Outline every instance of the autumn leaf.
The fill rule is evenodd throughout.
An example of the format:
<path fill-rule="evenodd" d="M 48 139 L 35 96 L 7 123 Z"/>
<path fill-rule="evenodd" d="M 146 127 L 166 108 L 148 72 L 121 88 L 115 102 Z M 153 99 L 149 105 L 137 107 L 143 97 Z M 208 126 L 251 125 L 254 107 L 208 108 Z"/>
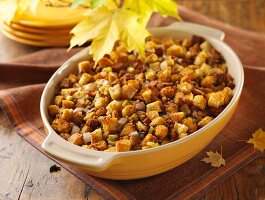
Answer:
<path fill-rule="evenodd" d="M 15 0 L 1 0 L 0 3 L 0 16 L 1 20 L 8 22 L 10 22 L 14 16 L 16 12 L 17 8 L 17 1 Z"/>
<path fill-rule="evenodd" d="M 38 6 L 41 1 L 42 0 L 19 0 L 17 12 L 18 12 L 18 15 L 20 15 L 24 12 L 29 8 L 31 11 L 32 12 L 34 13 L 37 9 Z"/>
<path fill-rule="evenodd" d="M 252 135 L 253 138 L 251 138 L 246 142 L 249 143 L 250 143 L 254 145 L 254 148 L 258 149 L 262 152 L 264 151 L 265 147 L 265 133 L 261 128 L 257 130 Z"/>
<path fill-rule="evenodd" d="M 128 0 L 124 2 L 124 6 L 140 14 L 141 16 L 140 22 L 144 25 L 146 25 L 152 13 L 153 12 L 157 12 L 164 16 L 170 16 L 174 17 L 179 20 L 181 20 L 180 16 L 179 16 L 177 8 L 179 8 L 178 7 L 177 3 L 171 0 L 151 0 L 153 1 L 147 0 Z"/>
<path fill-rule="evenodd" d="M 0 18 L 4 21 L 9 22 L 13 19 L 16 19 L 20 17 L 23 12 L 29 8 L 32 12 L 35 12 L 41 0 L 0 0 Z"/>
<path fill-rule="evenodd" d="M 145 39 L 149 34 L 147 30 L 138 22 L 139 17 L 138 14 L 130 10 L 117 8 L 118 9 L 111 9 L 105 6 L 103 6 L 96 9 L 90 10 L 87 14 L 87 18 L 78 24 L 71 32 L 74 36 L 72 37 L 71 42 L 70 48 L 71 48 L 77 45 L 80 46 L 89 40 L 93 40 L 90 49 L 90 53 L 93 54 L 93 57 L 96 62 L 100 60 L 104 55 L 111 52 L 116 41 L 121 39 L 125 44 L 129 51 L 134 50 L 140 54 L 144 54 L 144 47 Z"/>
<path fill-rule="evenodd" d="M 97 8 L 104 5 L 107 1 L 108 0 L 73 0 L 72 5 L 73 8 L 75 8 L 79 6 L 81 4 L 85 3 L 89 3 L 92 9 L 95 8 Z"/>
<path fill-rule="evenodd" d="M 205 157 L 205 158 L 200 161 L 202 161 L 206 163 L 211 163 L 211 166 L 216 167 L 220 167 L 221 165 L 225 165 L 225 161 L 222 156 L 222 152 L 220 155 L 217 151 L 215 153 L 211 151 L 210 152 L 206 152 L 206 153 L 208 157 Z"/>

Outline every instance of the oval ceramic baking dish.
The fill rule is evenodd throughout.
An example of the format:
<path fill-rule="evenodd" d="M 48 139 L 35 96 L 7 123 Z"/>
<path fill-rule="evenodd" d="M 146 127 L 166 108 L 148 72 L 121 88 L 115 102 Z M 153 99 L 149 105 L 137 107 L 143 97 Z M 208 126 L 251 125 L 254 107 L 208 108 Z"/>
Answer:
<path fill-rule="evenodd" d="M 155 28 L 149 30 L 154 36 L 161 37 L 171 37 L 179 39 L 189 38 L 193 35 L 198 35 L 203 37 L 209 41 L 224 57 L 228 66 L 229 73 L 234 77 L 235 87 L 233 91 L 234 95 L 231 101 L 222 113 L 206 126 L 191 134 L 186 137 L 165 145 L 154 148 L 143 150 L 127 152 L 104 152 L 86 149 L 70 143 L 61 138 L 52 128 L 50 124 L 50 119 L 47 110 L 54 96 L 55 90 L 60 81 L 72 72 L 77 72 L 77 64 L 81 61 L 86 60 L 90 49 L 85 49 L 71 58 L 61 67 L 56 71 L 47 84 L 43 92 L 40 105 L 41 115 L 48 134 L 42 145 L 42 147 L 47 154 L 61 161 L 65 162 L 82 169 L 95 176 L 111 179 L 133 179 L 146 177 L 161 173 L 171 169 L 185 162 L 194 156 L 210 143 L 213 138 L 223 129 L 232 116 L 237 106 L 243 86 L 244 76 L 242 64 L 232 49 L 223 42 L 224 33 L 218 30 L 204 26 L 182 22 L 173 24 L 167 27 Z"/>

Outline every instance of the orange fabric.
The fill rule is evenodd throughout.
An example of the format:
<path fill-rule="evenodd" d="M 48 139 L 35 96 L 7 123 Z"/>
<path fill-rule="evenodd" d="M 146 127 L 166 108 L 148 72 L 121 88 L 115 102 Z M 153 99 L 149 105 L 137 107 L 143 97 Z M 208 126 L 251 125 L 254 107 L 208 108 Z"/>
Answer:
<path fill-rule="evenodd" d="M 261 154 L 250 145 L 245 142 L 240 142 L 237 140 L 246 140 L 251 137 L 251 133 L 260 127 L 265 129 L 265 109 L 264 105 L 265 93 L 265 67 L 262 55 L 265 49 L 265 36 L 260 34 L 242 30 L 210 19 L 206 17 L 182 7 L 180 7 L 180 11 L 181 15 L 184 20 L 209 25 L 225 31 L 226 35 L 225 41 L 236 51 L 245 66 L 245 83 L 241 99 L 237 110 L 232 119 L 225 128 L 214 140 L 208 147 L 186 163 L 169 171 L 159 175 L 143 179 L 127 181 L 118 181 L 106 180 L 88 175 L 82 171 L 75 168 L 67 164 L 61 163 L 63 166 L 102 194 L 107 199 L 176 199 L 196 198 L 200 197 L 221 182 Z M 66 54 L 66 49 L 51 49 L 38 52 L 19 58 L 8 63 L 0 63 L 0 104 L 3 110 L 18 133 L 34 146 L 42 152 L 41 144 L 45 137 L 44 130 L 39 111 L 39 102 L 41 94 L 46 82 L 55 70 L 67 59 L 78 51 L 78 49 Z M 214 168 L 200 161 L 206 155 L 204 151 L 215 150 L 220 150 L 222 145 L 223 151 L 223 156 L 226 160 L 226 165 L 219 168 Z M 171 18 L 164 19 L 156 15 L 154 15 L 149 26 L 159 26 L 169 24 L 173 21 Z"/>

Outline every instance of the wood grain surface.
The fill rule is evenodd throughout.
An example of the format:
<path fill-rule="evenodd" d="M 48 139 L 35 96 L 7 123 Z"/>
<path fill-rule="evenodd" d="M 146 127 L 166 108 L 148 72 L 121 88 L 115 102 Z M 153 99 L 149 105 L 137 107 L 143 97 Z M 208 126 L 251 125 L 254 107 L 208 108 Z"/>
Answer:
<path fill-rule="evenodd" d="M 74 200 L 91 199 L 96 200 L 104 198 L 79 179 L 64 169 L 56 173 L 50 173 L 49 168 L 56 163 L 41 153 L 14 132 L 2 110 L 1 109 L 0 114 L 0 200 L 13 200 L 17 199 L 26 200 L 33 200 L 37 199 L 50 200 L 54 199 L 59 200 Z M 236 26 L 255 31 L 265 33 L 265 0 L 178 0 L 179 4 L 189 7 L 208 16 Z M 250 199 L 265 200 L 265 155 L 263 155 L 226 180 L 208 193 L 202 199 L 207 200 Z M 40 48 L 23 45 L 10 40 L 0 34 L 0 61 L 8 60 L 40 49 Z"/>

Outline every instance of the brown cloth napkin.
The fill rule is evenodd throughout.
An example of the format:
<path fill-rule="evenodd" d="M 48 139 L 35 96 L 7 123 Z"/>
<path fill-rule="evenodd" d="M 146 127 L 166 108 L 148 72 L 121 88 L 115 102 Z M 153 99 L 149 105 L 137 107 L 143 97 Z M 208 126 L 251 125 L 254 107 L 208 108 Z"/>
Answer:
<path fill-rule="evenodd" d="M 184 21 L 189 21 L 207 25 L 221 29 L 226 33 L 226 37 L 225 41 L 236 51 L 245 67 L 245 83 L 241 99 L 237 110 L 232 119 L 224 129 L 219 134 L 210 145 L 192 159 L 182 165 L 162 174 L 147 178 L 127 181 L 117 181 L 107 180 L 91 176 L 67 164 L 61 163 L 67 169 L 98 191 L 107 199 L 194 199 L 200 197 L 221 182 L 241 168 L 259 156 L 261 153 L 254 149 L 252 145 L 237 140 L 247 140 L 256 129 L 261 128 L 265 129 L 265 109 L 264 105 L 265 93 L 265 65 L 262 54 L 265 50 L 265 36 L 260 34 L 239 29 L 208 18 L 183 7 L 180 7 L 180 13 Z M 65 49 L 50 49 L 31 54 L 6 63 L 0 63 L 0 104 L 2 108 L 19 134 L 41 151 L 41 144 L 45 137 L 42 123 L 39 112 L 39 101 L 44 85 L 52 74 L 67 58 L 76 53 L 79 49 L 67 53 Z M 206 155 L 205 152 L 211 150 L 220 150 L 222 146 L 223 152 L 223 156 L 226 161 L 226 165 L 219 168 L 214 168 L 200 161 Z M 174 21 L 169 18 L 165 19 L 155 15 L 152 19 L 150 26 L 159 26 L 169 24 Z"/>

